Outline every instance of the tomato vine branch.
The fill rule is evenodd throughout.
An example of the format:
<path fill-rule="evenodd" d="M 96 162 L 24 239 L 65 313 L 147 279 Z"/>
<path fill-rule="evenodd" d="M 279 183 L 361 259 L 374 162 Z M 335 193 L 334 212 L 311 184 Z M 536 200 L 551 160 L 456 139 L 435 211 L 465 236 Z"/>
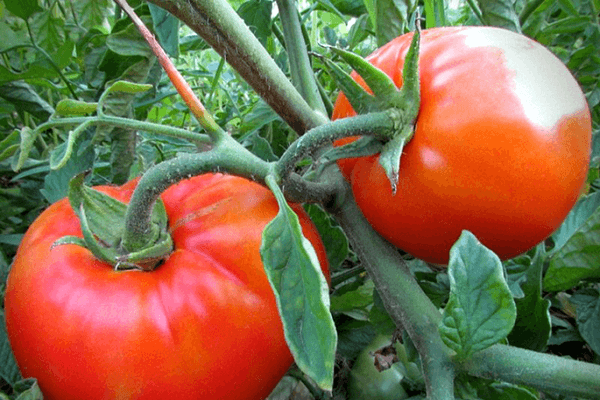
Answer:
<path fill-rule="evenodd" d="M 154 205 L 160 194 L 170 186 L 184 179 L 204 173 L 211 172 L 219 172 L 244 177 L 265 185 L 265 180 L 274 168 L 275 164 L 264 161 L 251 153 L 231 137 L 225 135 L 210 151 L 194 154 L 184 154 L 154 166 L 145 172 L 135 190 L 128 207 L 125 217 L 125 232 L 123 240 L 123 246 L 126 252 L 133 252 L 149 245 L 149 239 L 151 235 L 151 216 Z M 308 182 L 296 174 L 292 174 L 284 188 L 286 197 L 292 201 L 299 202 L 318 202 L 327 203 L 332 197 L 339 187 L 334 183 Z"/>
<path fill-rule="evenodd" d="M 370 276 L 373 280 L 389 314 L 398 327 L 406 329 L 421 355 L 429 400 L 453 399 L 454 368 L 451 357 L 451 352 L 441 340 L 437 327 L 442 316 L 437 309 L 422 290 L 411 274 L 396 248 L 381 238 L 372 228 L 363 216 L 353 199 L 347 196 L 340 207 L 331 211 L 346 233 L 353 248 L 361 260 Z"/>
<path fill-rule="evenodd" d="M 129 5 L 126 0 L 114 0 L 125 12 L 133 22 L 149 45 L 180 95 L 192 113 L 207 132 L 213 141 L 219 140 L 222 136 L 226 134 L 214 120 L 212 116 L 206 109 L 194 93 L 181 74 L 175 67 L 166 53 L 149 30 Z"/>
<path fill-rule="evenodd" d="M 45 130 L 57 127 L 62 127 L 80 125 L 85 123 L 95 125 L 109 125 L 122 128 L 132 129 L 154 133 L 171 137 L 175 137 L 185 139 L 197 144 L 209 144 L 212 142 L 208 136 L 187 130 L 175 127 L 121 117 L 106 115 L 100 116 L 76 117 L 52 119 L 45 123 L 38 126 L 35 131 L 41 132 Z"/>
<path fill-rule="evenodd" d="M 152 210 L 160 194 L 170 186 L 184 179 L 208 172 L 224 172 L 234 175 L 253 178 L 262 183 L 270 169 L 270 164 L 256 157 L 230 137 L 226 136 L 209 151 L 195 154 L 184 154 L 154 166 L 145 172 L 134 192 L 125 215 L 125 230 L 122 245 L 126 252 L 133 252 L 148 246 L 151 235 L 151 220 Z"/>
<path fill-rule="evenodd" d="M 277 164 L 277 171 L 280 176 L 284 177 L 288 176 L 295 167 L 298 162 L 304 158 L 313 156 L 318 150 L 338 139 L 353 136 L 361 136 L 365 135 L 376 136 L 385 136 L 385 133 L 393 130 L 398 126 L 393 112 L 383 111 L 333 121 L 310 130 L 305 135 L 294 142 L 281 157 Z"/>
<path fill-rule="evenodd" d="M 315 112 L 302 97 L 296 88 L 291 83 L 262 45 L 231 6 L 224 0 L 201 1 L 197 0 L 184 1 L 168 0 L 151 0 L 151 2 L 163 8 L 184 22 L 216 50 L 254 89 L 297 133 L 302 134 L 306 131 L 325 122 L 326 118 L 320 113 Z"/>
<path fill-rule="evenodd" d="M 588 363 L 544 353 L 498 344 L 474 354 L 471 359 L 457 365 L 458 368 L 476 376 L 531 386 L 549 393 L 557 393 L 570 397 L 594 399 L 600 399 L 600 365 Z"/>

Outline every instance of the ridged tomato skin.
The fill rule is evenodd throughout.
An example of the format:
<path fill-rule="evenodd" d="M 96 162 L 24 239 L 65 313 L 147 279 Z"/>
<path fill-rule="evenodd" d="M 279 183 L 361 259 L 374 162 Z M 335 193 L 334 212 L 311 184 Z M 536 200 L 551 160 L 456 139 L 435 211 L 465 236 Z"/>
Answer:
<path fill-rule="evenodd" d="M 273 293 L 265 275 L 259 252 L 263 227 L 278 213 L 278 205 L 270 192 L 258 184 L 241 178 L 217 174 L 206 174 L 184 181 L 170 188 L 162 194 L 174 243 L 174 252 L 153 272 L 116 271 L 109 265 L 94 258 L 88 250 L 74 245 L 51 246 L 57 239 L 66 235 L 81 235 L 79 222 L 66 199 L 53 204 L 32 224 L 22 240 L 8 278 L 5 302 L 8 336 L 22 376 L 37 378 L 46 400 L 132 400 L 197 399 L 258 400 L 266 397 L 286 372 L 293 360 L 285 341 Z M 324 272 L 328 277 L 328 265 L 323 245 L 312 222 L 299 206 L 294 205 L 306 236 L 314 246 Z M 121 187 L 98 187 L 104 192 L 124 202 L 128 202 L 137 182 L 133 181 Z"/>
<path fill-rule="evenodd" d="M 450 27 L 425 30 L 422 34 L 419 67 L 421 83 L 421 103 L 414 136 L 405 148 L 401 159 L 398 191 L 394 196 L 377 156 L 340 160 L 339 165 L 344 175 L 350 180 L 357 203 L 375 230 L 400 249 L 426 261 L 442 265 L 448 262 L 450 248 L 466 228 L 504 260 L 521 254 L 549 236 L 562 222 L 578 198 L 586 180 L 591 151 L 591 118 L 586 99 L 577 82 L 558 58 L 540 44 L 522 35 L 493 27 Z M 368 60 L 388 74 L 398 86 L 402 85 L 402 66 L 412 37 L 412 32 L 397 38 L 373 53 Z M 335 103 L 333 119 L 351 116 L 355 113 L 342 93 Z M 336 142 L 340 145 L 353 139 Z"/>

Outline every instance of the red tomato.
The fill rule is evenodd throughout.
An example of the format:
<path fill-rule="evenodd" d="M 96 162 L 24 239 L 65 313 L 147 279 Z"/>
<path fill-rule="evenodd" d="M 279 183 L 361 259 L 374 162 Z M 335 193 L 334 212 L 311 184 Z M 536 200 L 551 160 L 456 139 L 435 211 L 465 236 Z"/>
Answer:
<path fill-rule="evenodd" d="M 396 246 L 417 257 L 433 263 L 444 264 L 448 262 L 450 248 L 464 229 L 469 230 L 503 259 L 511 258 L 529 249 L 550 235 L 562 222 L 578 198 L 586 179 L 591 151 L 591 119 L 585 96 L 569 71 L 553 54 L 535 41 L 506 30 L 488 27 L 452 27 L 423 31 L 420 54 L 421 103 L 414 137 L 405 148 L 401 159 L 398 191 L 395 197 L 376 156 L 340 161 L 340 167 L 351 183 L 357 203 L 375 230 Z M 401 70 L 413 34 L 406 34 L 385 45 L 370 56 L 369 61 L 387 73 L 400 88 L 402 84 Z M 343 93 L 335 104 L 334 119 L 355 115 Z"/>
<path fill-rule="evenodd" d="M 153 272 L 114 271 L 113 267 L 94 258 L 88 250 L 74 245 L 51 246 L 57 239 L 65 235 L 81 235 L 79 222 L 66 199 L 53 204 L 32 224 L 22 241 L 9 276 L 5 301 L 8 334 L 17 362 L 24 377 L 36 377 L 46 398 L 51 400 L 142 399 L 246 399 L 261 400 L 267 396 L 294 361 L 286 344 L 273 293 L 265 275 L 259 253 L 262 229 L 278 212 L 278 205 L 270 192 L 258 184 L 238 177 L 207 174 L 184 181 L 168 189 L 162 196 L 169 219 L 175 251 Z M 315 247 L 324 272 L 328 276 L 326 255 L 316 229 L 300 207 L 294 206 L 300 217 L 304 233 Z M 128 201 L 134 189 L 135 181 L 120 187 L 100 187 L 103 191 L 122 201 Z"/>

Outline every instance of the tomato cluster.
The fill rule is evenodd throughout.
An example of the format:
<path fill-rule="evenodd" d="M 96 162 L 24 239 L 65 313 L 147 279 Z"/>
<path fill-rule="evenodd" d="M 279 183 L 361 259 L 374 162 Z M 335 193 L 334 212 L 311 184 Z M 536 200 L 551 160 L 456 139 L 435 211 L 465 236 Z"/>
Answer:
<path fill-rule="evenodd" d="M 429 29 L 422 33 L 419 65 L 421 102 L 414 136 L 405 148 L 401 158 L 398 191 L 394 194 L 377 156 L 340 160 L 339 166 L 350 181 L 357 203 L 375 230 L 396 246 L 417 257 L 433 263 L 444 264 L 448 262 L 450 248 L 463 230 L 469 230 L 503 259 L 511 258 L 529 249 L 550 235 L 562 222 L 578 198 L 586 181 L 591 150 L 591 119 L 585 96 L 565 65 L 542 45 L 522 35 L 493 27 L 453 27 Z M 412 33 L 397 38 L 373 53 L 368 60 L 392 78 L 398 87 L 402 86 L 402 67 L 412 37 Z M 354 112 L 344 94 L 339 94 L 333 114 L 334 119 L 352 116 Z M 336 142 L 340 145 L 354 138 Z"/>
<path fill-rule="evenodd" d="M 81 235 L 80 223 L 66 199 L 53 204 L 32 224 L 22 241 L 9 276 L 5 298 L 7 327 L 11 345 L 23 377 L 36 377 L 47 400 L 113 399 L 261 399 L 267 396 L 290 366 L 293 360 L 285 341 L 275 299 L 263 268 L 259 252 L 263 228 L 278 212 L 277 202 L 269 191 L 256 183 L 232 176 L 207 174 L 184 181 L 170 188 L 161 196 L 166 207 L 175 250 L 153 271 L 115 271 L 112 266 L 98 260 L 85 248 L 74 245 L 52 246 L 56 240 L 66 235 Z M 295 204 L 306 237 L 313 243 L 324 272 L 328 273 L 326 256 L 317 231 L 301 208 Z M 99 187 L 101 191 L 124 202 L 129 200 L 136 183 L 131 182 L 121 187 Z"/>

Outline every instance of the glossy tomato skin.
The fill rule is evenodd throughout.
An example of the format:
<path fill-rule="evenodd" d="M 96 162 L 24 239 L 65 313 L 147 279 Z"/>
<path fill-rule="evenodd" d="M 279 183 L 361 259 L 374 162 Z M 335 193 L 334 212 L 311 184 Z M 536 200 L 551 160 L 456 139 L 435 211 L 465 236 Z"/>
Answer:
<path fill-rule="evenodd" d="M 65 235 L 81 235 L 78 221 L 66 200 L 59 201 L 47 209 L 31 226 L 23 239 L 8 279 L 5 303 L 8 334 L 17 362 L 24 377 L 36 377 L 47 400 L 145 399 L 234 399 L 258 400 L 266 397 L 291 365 L 293 360 L 286 345 L 273 294 L 263 269 L 259 253 L 262 229 L 277 213 L 278 207 L 274 197 L 262 186 L 241 178 L 222 175 L 204 175 L 181 182 L 162 194 L 176 250 L 153 272 L 127 271 L 115 272 L 111 266 L 95 259 L 88 250 L 74 245 L 51 246 L 57 239 Z M 322 244 L 315 228 L 300 207 L 296 206 L 306 237 L 313 243 L 324 271 L 328 277 L 327 261 Z M 135 181 L 120 187 L 102 187 L 101 190 L 122 201 L 128 201 L 134 189 Z"/>
<path fill-rule="evenodd" d="M 541 45 L 523 36 L 499 28 L 483 27 L 457 27 L 426 30 L 422 35 L 420 55 L 421 104 L 414 137 L 405 148 L 402 156 L 397 195 L 392 195 L 390 186 L 376 156 L 343 160 L 339 164 L 344 175 L 350 180 L 357 203 L 375 230 L 396 246 L 423 260 L 439 264 L 448 263 L 450 248 L 464 229 L 472 231 L 482 243 L 493 250 L 503 259 L 511 258 L 529 249 L 550 235 L 562 222 L 580 195 L 586 179 L 591 151 L 591 118 L 585 97 L 575 80 L 562 62 Z M 369 61 L 383 70 L 401 87 L 402 65 L 413 34 L 407 34 L 392 41 L 369 56 Z M 334 110 L 333 119 L 355 115 L 346 98 L 340 94 Z"/>

